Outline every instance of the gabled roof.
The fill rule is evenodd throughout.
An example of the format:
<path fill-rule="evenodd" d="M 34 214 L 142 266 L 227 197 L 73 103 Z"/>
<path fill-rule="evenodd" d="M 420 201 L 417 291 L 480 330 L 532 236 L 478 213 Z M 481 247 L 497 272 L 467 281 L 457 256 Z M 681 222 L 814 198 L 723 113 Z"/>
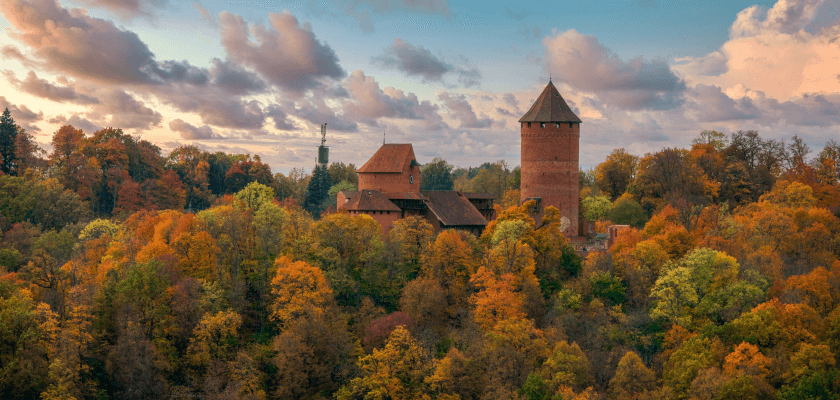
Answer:
<path fill-rule="evenodd" d="M 419 200 L 423 201 L 427 199 L 420 192 L 387 192 L 383 194 L 390 200 Z"/>
<path fill-rule="evenodd" d="M 421 193 L 428 198 L 427 203 L 430 209 L 441 222 L 445 226 L 463 226 L 467 225 L 478 226 L 486 226 L 488 222 L 486 218 L 477 210 L 467 197 L 457 191 L 424 191 Z"/>
<path fill-rule="evenodd" d="M 343 194 L 346 199 L 349 200 L 355 197 L 359 194 L 359 191 L 353 191 L 343 190 L 338 192 L 341 194 Z"/>
<path fill-rule="evenodd" d="M 526 114 L 518 122 L 571 122 L 580 123 L 581 121 L 568 106 L 551 81 L 550 81 L 543 91 Z"/>
<path fill-rule="evenodd" d="M 337 207 L 338 210 L 371 211 L 402 211 L 384 195 L 378 191 L 374 190 L 362 190 L 351 196 L 348 201 L 342 204 Z"/>
<path fill-rule="evenodd" d="M 406 165 L 419 166 L 420 164 L 416 162 L 412 144 L 384 144 L 377 151 L 362 167 L 357 170 L 357 173 L 401 173 Z"/>

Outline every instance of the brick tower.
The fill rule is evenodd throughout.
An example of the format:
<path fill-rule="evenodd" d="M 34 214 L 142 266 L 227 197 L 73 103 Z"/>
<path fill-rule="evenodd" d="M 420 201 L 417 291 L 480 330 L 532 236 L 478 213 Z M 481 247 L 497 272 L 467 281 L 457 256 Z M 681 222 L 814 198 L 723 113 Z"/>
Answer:
<path fill-rule="evenodd" d="M 530 109 L 519 121 L 521 125 L 521 200 L 536 199 L 538 203 L 538 212 L 534 219 L 539 223 L 542 217 L 544 208 L 550 205 L 559 209 L 561 214 L 570 219 L 570 226 L 563 232 L 566 237 L 578 236 L 579 182 L 579 152 L 580 120 L 568 106 L 552 82 L 550 81 Z"/>

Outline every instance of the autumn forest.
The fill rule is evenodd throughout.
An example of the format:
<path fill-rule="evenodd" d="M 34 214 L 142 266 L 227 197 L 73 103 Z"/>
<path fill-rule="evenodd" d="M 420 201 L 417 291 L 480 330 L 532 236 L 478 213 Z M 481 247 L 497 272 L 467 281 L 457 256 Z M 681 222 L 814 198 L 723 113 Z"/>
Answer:
<path fill-rule="evenodd" d="M 765 139 L 756 131 L 700 131 L 689 148 L 668 148 L 639 157 L 618 148 L 594 169 L 580 172 L 581 214 L 600 233 L 613 224 L 629 225 L 611 248 L 581 256 L 560 232 L 561 214 L 551 206 L 538 226 L 532 217 L 533 202 L 519 204 L 519 169 L 500 162 L 459 169 L 438 158 L 422 166 L 422 190 L 463 190 L 495 194 L 497 215 L 480 236 L 454 230 L 435 231 L 424 218 L 399 219 L 386 236 L 373 218 L 335 211 L 335 192 L 357 188 L 356 166 L 339 163 L 275 174 L 257 155 L 213 153 L 186 144 L 165 155 L 158 146 L 114 127 L 88 133 L 68 125 L 53 133 L 51 152 L 43 151 L 7 110 L 0 118 L 0 399 L 506 399 L 539 400 L 628 399 L 840 399 L 840 144 L 833 140 L 812 150 L 797 136 L 785 141 Z"/>

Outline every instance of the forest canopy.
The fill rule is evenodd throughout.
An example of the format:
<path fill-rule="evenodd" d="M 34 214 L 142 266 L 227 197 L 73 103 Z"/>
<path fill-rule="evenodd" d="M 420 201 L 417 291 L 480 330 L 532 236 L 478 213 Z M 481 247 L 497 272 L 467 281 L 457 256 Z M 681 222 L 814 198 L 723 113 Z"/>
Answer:
<path fill-rule="evenodd" d="M 519 204 L 519 169 L 500 162 L 459 169 L 438 158 L 421 168 L 430 177 L 423 189 L 484 191 L 496 195 L 496 217 L 479 236 L 456 230 L 436 231 L 418 216 L 398 220 L 385 236 L 373 217 L 335 212 L 335 192 L 358 188 L 356 166 L 339 163 L 277 175 L 256 155 L 214 153 L 183 145 L 165 156 L 156 145 L 113 128 L 88 133 L 66 125 L 53 134 L 51 153 L 43 152 L 6 110 L 0 124 L 0 399 L 162 398 L 397 399 L 836 399 L 840 384 L 840 146 L 833 139 L 815 155 L 797 136 L 786 142 L 764 139 L 756 132 L 701 132 L 688 149 L 668 148 L 638 157 L 618 148 L 593 170 L 580 172 L 582 215 L 599 233 L 616 224 L 629 225 L 608 250 L 577 253 L 561 233 L 559 210 L 549 206 L 539 226 L 530 216 L 534 203 Z"/>

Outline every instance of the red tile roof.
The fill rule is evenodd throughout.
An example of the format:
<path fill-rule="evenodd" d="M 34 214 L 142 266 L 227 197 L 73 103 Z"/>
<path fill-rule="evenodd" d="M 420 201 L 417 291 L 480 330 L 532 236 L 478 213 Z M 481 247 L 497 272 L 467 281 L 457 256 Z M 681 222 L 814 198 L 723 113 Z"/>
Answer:
<path fill-rule="evenodd" d="M 412 144 L 384 144 L 362 167 L 357 170 L 357 173 L 401 173 L 406 165 L 413 162 L 417 165 L 414 154 Z"/>
<path fill-rule="evenodd" d="M 580 123 L 581 121 L 568 106 L 552 82 L 549 83 L 534 103 L 530 109 L 518 122 L 571 122 Z"/>
<path fill-rule="evenodd" d="M 418 192 L 388 192 L 383 194 L 389 199 L 392 200 L 426 200 L 425 196 Z"/>
<path fill-rule="evenodd" d="M 468 199 L 467 197 L 457 191 L 425 191 L 421 193 L 428 198 L 427 204 L 429 208 L 441 222 L 443 225 L 450 226 L 480 225 L 485 227 L 489 221 L 482 215 Z"/>
<path fill-rule="evenodd" d="M 345 203 L 337 207 L 338 210 L 371 211 L 393 211 L 400 212 L 401 210 L 384 195 L 378 191 L 374 190 L 363 190 L 357 192 L 359 195 L 354 195 Z"/>

